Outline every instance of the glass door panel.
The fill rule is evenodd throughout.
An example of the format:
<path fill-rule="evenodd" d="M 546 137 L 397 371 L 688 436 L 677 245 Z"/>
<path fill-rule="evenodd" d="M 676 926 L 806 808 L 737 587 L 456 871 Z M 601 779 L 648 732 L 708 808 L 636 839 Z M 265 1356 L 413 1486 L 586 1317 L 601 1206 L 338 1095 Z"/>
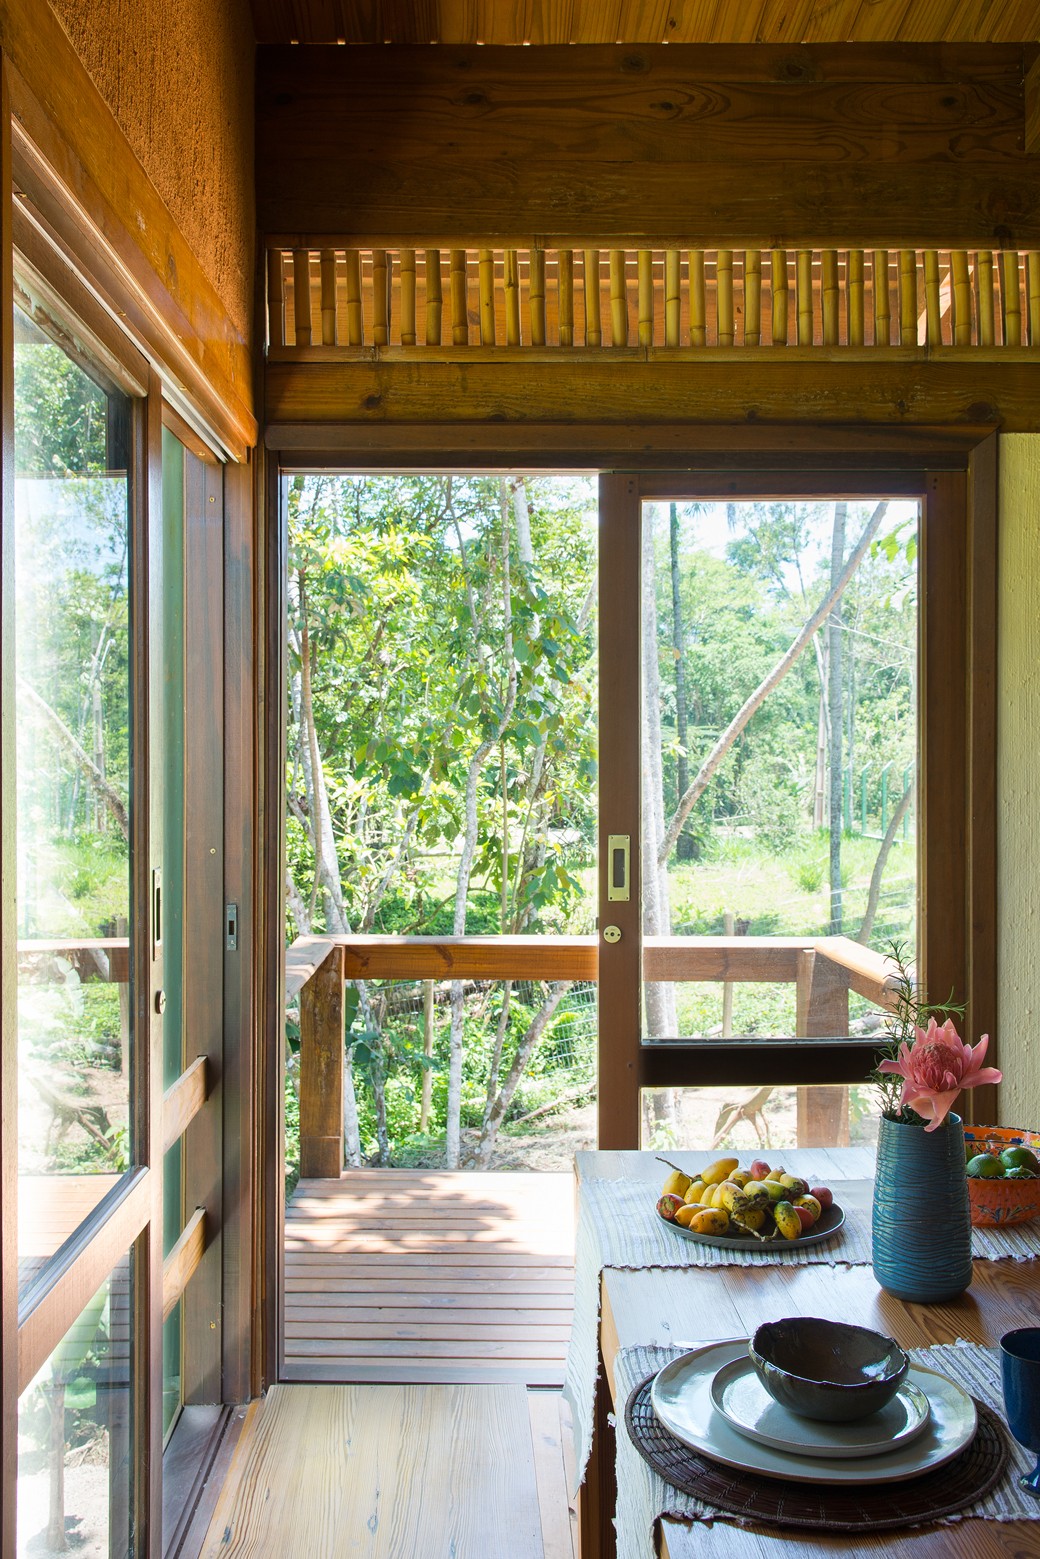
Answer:
<path fill-rule="evenodd" d="M 128 1168 L 131 1136 L 131 973 L 127 932 L 131 917 L 131 667 L 129 400 L 15 308 L 15 615 L 17 808 L 19 1287 L 25 1286 Z"/>

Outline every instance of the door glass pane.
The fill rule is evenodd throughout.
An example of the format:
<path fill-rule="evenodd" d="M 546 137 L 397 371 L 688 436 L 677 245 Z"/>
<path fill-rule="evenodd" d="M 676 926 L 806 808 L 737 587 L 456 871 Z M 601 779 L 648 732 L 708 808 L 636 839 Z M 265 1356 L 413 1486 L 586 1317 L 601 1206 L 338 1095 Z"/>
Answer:
<path fill-rule="evenodd" d="M 129 403 L 15 309 L 15 628 L 16 692 L 20 1281 L 24 1284 L 101 1199 L 129 1162 L 130 1040 L 130 979 L 127 928 L 130 921 L 130 663 Z"/>
<path fill-rule="evenodd" d="M 880 1029 L 881 1011 L 871 997 L 871 969 L 881 991 L 884 955 L 897 942 L 912 959 L 917 937 L 916 769 L 918 721 L 917 504 L 906 500 L 643 504 L 642 658 L 644 1033 L 650 1040 L 732 1041 L 733 1037 L 868 1035 Z M 647 1096 L 643 1139 L 710 1147 L 726 1125 L 727 1108 L 741 1108 L 780 1141 L 795 1141 L 808 1118 L 805 1090 L 756 1090 L 750 1080 L 745 1088 Z M 859 1108 L 854 1098 L 841 1106 L 843 1134 Z M 833 1100 L 820 1095 L 813 1116 L 833 1115 Z"/>
<path fill-rule="evenodd" d="M 34 1559 L 71 1552 L 106 1559 L 122 1559 L 130 1553 L 132 1472 L 131 1369 L 132 1259 L 128 1254 L 82 1312 L 18 1402 L 17 1559 Z"/>

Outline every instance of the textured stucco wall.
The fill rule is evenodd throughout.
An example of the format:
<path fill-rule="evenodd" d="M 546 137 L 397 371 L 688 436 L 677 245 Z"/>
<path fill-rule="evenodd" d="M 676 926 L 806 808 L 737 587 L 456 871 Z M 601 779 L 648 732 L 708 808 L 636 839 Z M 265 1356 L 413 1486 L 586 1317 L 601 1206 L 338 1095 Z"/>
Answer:
<path fill-rule="evenodd" d="M 1000 696 L 998 738 L 998 938 L 1000 1061 L 1005 1080 L 1000 1091 L 1000 1119 L 1008 1125 L 1040 1126 L 1040 1038 L 1035 1031 L 1040 1007 L 1040 552 L 1040 434 L 1019 434 L 1000 437 L 999 682 Z"/>
<path fill-rule="evenodd" d="M 120 124 L 132 148 L 215 287 L 237 328 L 247 337 L 252 313 L 254 236 L 253 125 L 254 43 L 248 0 L 50 0 L 88 72 Z"/>

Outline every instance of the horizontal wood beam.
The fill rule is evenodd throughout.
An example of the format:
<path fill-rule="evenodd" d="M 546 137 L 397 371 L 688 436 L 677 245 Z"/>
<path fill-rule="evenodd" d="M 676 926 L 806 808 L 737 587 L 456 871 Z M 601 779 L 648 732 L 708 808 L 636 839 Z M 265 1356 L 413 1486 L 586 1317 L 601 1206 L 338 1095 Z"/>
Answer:
<path fill-rule="evenodd" d="M 19 963 L 38 963 L 57 958 L 69 961 L 84 979 L 102 979 L 112 983 L 126 984 L 129 980 L 129 940 L 125 937 L 110 938 L 48 939 L 19 939 L 17 950 Z"/>
<path fill-rule="evenodd" d="M 206 1248 L 206 1209 L 200 1206 L 194 1212 L 163 1263 L 162 1281 L 163 1321 L 169 1317 L 201 1262 Z"/>
<path fill-rule="evenodd" d="M 952 348 L 925 361 L 889 362 L 880 351 L 830 361 L 818 350 L 796 358 L 778 350 L 743 349 L 727 354 L 659 351 L 637 361 L 554 352 L 552 360 L 504 364 L 483 359 L 366 361 L 314 364 L 269 363 L 265 377 L 268 438 L 273 447 L 283 447 L 288 430 L 308 426 L 311 449 L 320 446 L 322 423 L 359 430 L 365 425 L 410 425 L 440 420 L 450 405 L 460 422 L 506 424 L 501 443 L 507 449 L 514 424 L 564 422 L 578 410 L 584 420 L 639 427 L 682 420 L 739 426 L 764 422 L 827 424 L 991 424 L 1007 432 L 1040 430 L 1040 359 L 1009 348 L 998 362 L 956 357 Z"/>
<path fill-rule="evenodd" d="M 750 246 L 921 247 L 1030 246 L 1040 240 L 1040 162 L 1023 148 L 1028 128 L 1024 79 L 1035 49 L 897 44 L 847 47 L 599 46 L 348 50 L 269 46 L 258 50 L 258 217 L 263 233 L 333 235 L 390 245 L 452 244 L 479 231 L 487 241 L 518 246 L 641 238 L 651 245 Z"/>
<path fill-rule="evenodd" d="M 176 1143 L 205 1102 L 208 1090 L 207 1067 L 207 1057 L 203 1055 L 197 1057 L 163 1094 L 163 1126 L 164 1154 Z"/>
<path fill-rule="evenodd" d="M 302 936 L 297 939 L 285 953 L 285 994 L 287 1002 L 296 997 L 328 958 L 342 959 L 337 950 L 339 945 L 334 937 Z"/>

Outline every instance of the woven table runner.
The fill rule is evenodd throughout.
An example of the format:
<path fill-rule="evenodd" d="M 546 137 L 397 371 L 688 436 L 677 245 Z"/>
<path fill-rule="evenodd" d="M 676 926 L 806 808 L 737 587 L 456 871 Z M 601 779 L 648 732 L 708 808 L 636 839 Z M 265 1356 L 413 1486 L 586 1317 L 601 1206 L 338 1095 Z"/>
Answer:
<path fill-rule="evenodd" d="M 623 1408 L 635 1386 L 688 1350 L 677 1348 L 641 1347 L 620 1350 L 614 1363 L 619 1407 L 617 1430 L 617 1559 L 654 1559 L 654 1523 L 663 1515 L 689 1522 L 722 1520 L 739 1525 L 749 1524 L 667 1484 L 647 1463 L 630 1441 L 623 1422 Z M 913 1361 L 941 1372 L 994 1412 L 1002 1424 L 1004 1416 L 1000 1378 L 999 1350 L 961 1343 L 908 1351 Z M 1040 1520 L 1040 1502 L 1018 1489 L 1017 1476 L 1031 1471 L 1035 1460 L 1007 1435 L 1010 1451 L 1006 1470 L 995 1487 L 966 1509 L 940 1518 L 945 1524 L 970 1516 L 999 1521 Z"/>
<path fill-rule="evenodd" d="M 697 1268 L 731 1266 L 839 1264 L 871 1265 L 870 1187 L 862 1182 L 836 1183 L 836 1199 L 846 1212 L 846 1223 L 831 1240 L 801 1248 L 797 1242 L 774 1242 L 731 1248 L 702 1245 L 683 1238 L 659 1218 L 655 1210 L 659 1191 L 653 1182 L 629 1179 L 599 1179 L 581 1181 L 577 1230 L 573 1319 L 567 1359 L 564 1394 L 571 1408 L 577 1483 L 582 1483 L 591 1448 L 593 1408 L 599 1356 L 598 1334 L 601 1272 L 605 1269 Z M 972 1230 L 974 1257 L 985 1259 L 1028 1259 L 1040 1256 L 1040 1223 Z"/>

